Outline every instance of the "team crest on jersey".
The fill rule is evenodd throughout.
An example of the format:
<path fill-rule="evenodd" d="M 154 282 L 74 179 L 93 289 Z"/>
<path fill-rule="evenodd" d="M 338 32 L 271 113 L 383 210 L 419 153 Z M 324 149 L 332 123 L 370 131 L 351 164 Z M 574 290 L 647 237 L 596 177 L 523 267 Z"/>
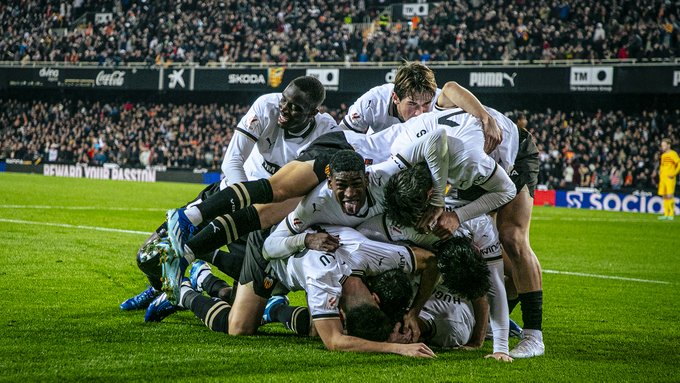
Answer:
<path fill-rule="evenodd" d="M 263 282 L 263 287 L 267 290 L 271 289 L 273 287 L 274 281 L 270 276 L 266 276 Z"/>
<path fill-rule="evenodd" d="M 365 160 L 365 164 L 366 166 L 371 165 L 372 165 L 374 161 L 373 160 L 373 159 L 366 158 Z"/>
<path fill-rule="evenodd" d="M 248 130 L 253 130 L 259 125 L 259 121 L 256 115 L 252 115 L 247 121 L 247 126 Z"/>
<path fill-rule="evenodd" d="M 327 164 L 325 167 L 324 172 L 327 177 L 330 177 L 330 164 Z"/>
<path fill-rule="evenodd" d="M 361 115 L 359 113 L 355 112 L 356 113 L 352 113 L 352 116 L 351 114 L 350 118 L 352 122 L 356 122 L 360 120 L 361 119 Z"/>
<path fill-rule="evenodd" d="M 293 226 L 297 229 L 298 229 L 302 226 L 304 222 L 300 219 L 298 218 L 294 218 L 293 221 Z"/>
<path fill-rule="evenodd" d="M 338 302 L 337 296 L 330 295 L 332 296 L 329 296 L 326 302 L 326 306 L 325 309 L 329 310 L 333 310 L 337 308 Z"/>

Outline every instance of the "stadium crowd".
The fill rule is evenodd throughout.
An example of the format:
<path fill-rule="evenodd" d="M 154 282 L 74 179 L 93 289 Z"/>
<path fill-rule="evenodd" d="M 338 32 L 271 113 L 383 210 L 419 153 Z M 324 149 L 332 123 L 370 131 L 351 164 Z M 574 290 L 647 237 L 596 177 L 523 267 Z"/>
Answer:
<path fill-rule="evenodd" d="M 232 136 L 233 129 L 248 107 L 243 105 L 133 103 L 129 102 L 109 103 L 97 101 L 67 99 L 57 102 L 23 102 L 13 99 L 1 100 L 0 124 L 3 139 L 0 149 L 0 159 L 14 159 L 38 162 L 77 163 L 94 165 L 109 163 L 135 167 L 156 166 L 179 168 L 219 170 L 223 154 Z M 551 188 L 593 187 L 600 189 L 628 189 L 651 190 L 657 184 L 653 173 L 658 160 L 658 145 L 662 137 L 677 136 L 677 129 L 680 124 L 680 109 L 644 111 L 638 114 L 620 111 L 599 111 L 595 113 L 550 110 L 526 113 L 528 120 L 528 128 L 537 140 L 541 163 L 539 182 Z M 347 111 L 344 105 L 337 109 L 327 110 L 337 121 L 341 121 Z M 508 114 L 516 118 L 519 112 L 515 111 Z"/>
<path fill-rule="evenodd" d="M 210 63 L 259 62 L 287 62 L 398 61 L 404 58 L 423 61 L 476 60 L 627 59 L 667 59 L 677 57 L 680 46 L 680 6 L 667 0 L 641 1 L 586 0 L 581 2 L 505 0 L 486 2 L 475 0 L 444 2 L 431 6 L 428 16 L 392 23 L 379 17 L 379 2 L 367 1 L 311 2 L 234 0 L 208 1 L 186 0 L 181 1 L 141 0 L 104 1 L 84 0 L 26 0 L 0 4 L 0 60 L 12 61 L 89 62 L 101 65 L 138 62 L 150 65 L 172 62 Z M 110 20 L 97 24 L 78 21 L 83 12 L 101 12 L 113 14 Z"/>

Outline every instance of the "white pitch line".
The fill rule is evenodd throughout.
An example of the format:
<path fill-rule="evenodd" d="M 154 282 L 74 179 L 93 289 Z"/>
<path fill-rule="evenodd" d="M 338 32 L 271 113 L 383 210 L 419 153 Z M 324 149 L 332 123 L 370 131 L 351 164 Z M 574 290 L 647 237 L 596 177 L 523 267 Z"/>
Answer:
<path fill-rule="evenodd" d="M 89 226 L 79 225 L 64 224 L 60 223 L 40 222 L 19 220 L 7 219 L 0 218 L 0 222 L 13 223 L 31 225 L 49 226 L 58 227 L 80 229 L 100 231 L 109 232 L 113 232 L 129 234 L 148 235 L 152 234 L 149 232 L 139 231 L 109 228 Z"/>
<path fill-rule="evenodd" d="M 632 223 L 653 222 L 657 222 L 657 220 L 653 220 L 637 218 L 590 218 L 568 217 L 541 217 L 533 216 L 531 220 L 544 221 L 572 221 L 595 222 L 619 222 Z"/>
<path fill-rule="evenodd" d="M 51 209 L 66 210 L 102 210 L 125 211 L 140 211 L 163 212 L 167 211 L 167 209 L 153 208 L 141 208 L 119 207 L 86 206 L 61 206 L 39 205 L 0 205 L 0 209 L 36 209 L 47 210 Z"/>
<path fill-rule="evenodd" d="M 670 284 L 670 282 L 665 281 L 649 280 L 643 279 L 614 276 L 601 275 L 584 273 L 552 270 L 545 270 L 544 268 L 543 273 L 552 274 L 558 274 L 588 277 L 604 279 L 608 279 L 639 282 L 647 283 L 666 284 Z"/>
<path fill-rule="evenodd" d="M 7 219 L 0 218 L 0 222 L 33 225 L 48 226 L 68 228 L 91 230 L 109 232 L 113 232 L 129 234 L 150 235 L 149 232 L 100 227 L 79 225 L 74 225 L 58 223 L 42 222 Z M 543 273 L 568 275 L 606 279 L 619 280 L 646 283 L 669 284 L 671 282 L 623 277 L 573 272 L 553 270 L 545 270 L 544 268 Z"/>

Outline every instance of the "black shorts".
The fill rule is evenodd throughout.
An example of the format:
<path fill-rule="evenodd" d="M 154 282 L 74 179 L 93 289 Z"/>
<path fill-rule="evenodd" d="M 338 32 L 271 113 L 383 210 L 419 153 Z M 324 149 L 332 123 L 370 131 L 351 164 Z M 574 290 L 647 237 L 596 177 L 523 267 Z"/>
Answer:
<path fill-rule="evenodd" d="M 538 182 L 539 165 L 538 150 L 531 135 L 526 129 L 518 128 L 519 132 L 519 144 L 518 151 L 513 168 L 510 172 L 509 176 L 516 188 L 518 194 L 526 184 L 531 197 L 533 198 L 536 186 Z M 458 198 L 470 201 L 475 200 L 487 191 L 479 186 L 475 185 L 465 190 L 457 190 Z"/>
<path fill-rule="evenodd" d="M 279 283 L 278 279 L 271 275 L 267 271 L 268 261 L 263 258 L 262 249 L 264 241 L 268 236 L 270 232 L 269 230 L 258 230 L 260 231 L 251 232 L 248 236 L 245 252 L 245 257 L 238 282 L 242 285 L 252 282 L 255 293 L 259 296 L 266 299 L 270 298 L 274 289 Z"/>
<path fill-rule="evenodd" d="M 518 152 L 510 177 L 516 187 L 518 193 L 526 185 L 531 196 L 533 198 L 538 181 L 538 177 L 540 164 L 538 156 L 539 152 L 534 142 L 532 135 L 525 129 L 519 128 L 519 147 Z"/>
<path fill-rule="evenodd" d="M 326 133 L 316 139 L 304 150 L 300 154 L 296 160 L 304 162 L 314 160 L 314 171 L 318 179 L 319 183 L 323 182 L 327 179 L 326 168 L 334 154 L 341 150 L 354 150 L 352 146 L 348 143 L 344 134 L 342 131 Z"/>

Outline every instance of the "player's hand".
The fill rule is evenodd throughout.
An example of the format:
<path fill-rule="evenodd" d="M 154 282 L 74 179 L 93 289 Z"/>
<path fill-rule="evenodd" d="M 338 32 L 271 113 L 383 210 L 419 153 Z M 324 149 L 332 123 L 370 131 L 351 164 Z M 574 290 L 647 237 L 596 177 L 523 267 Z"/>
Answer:
<path fill-rule="evenodd" d="M 421 233 L 428 233 L 432 231 L 434 226 L 433 223 L 435 223 L 444 212 L 444 208 L 430 205 L 429 208 L 428 206 L 419 220 L 416 224 L 416 229 Z"/>
<path fill-rule="evenodd" d="M 314 250 L 318 250 L 328 252 L 333 252 L 340 246 L 340 242 L 339 237 L 331 235 L 327 233 L 308 233 L 305 237 L 304 243 L 306 248 Z"/>
<path fill-rule="evenodd" d="M 494 118 L 488 114 L 481 119 L 483 126 L 484 137 L 485 141 L 484 146 L 484 150 L 487 154 L 492 152 L 502 141 L 502 132 L 498 127 Z"/>
<path fill-rule="evenodd" d="M 459 228 L 460 224 L 459 218 L 455 212 L 443 212 L 439 218 L 436 225 L 434 226 L 433 231 L 434 234 L 443 239 L 447 239 L 451 237 L 455 231 Z"/>
<path fill-rule="evenodd" d="M 434 353 L 428 346 L 423 343 L 413 343 L 400 345 L 396 352 L 401 355 L 414 357 L 425 358 L 433 358 L 437 356 Z"/>
<path fill-rule="evenodd" d="M 397 322 L 394 327 L 392 332 L 388 338 L 386 342 L 393 343 L 408 344 L 413 342 L 412 339 L 412 333 L 410 329 L 404 329 L 404 332 L 402 332 L 402 327 L 401 322 Z"/>
<path fill-rule="evenodd" d="M 412 334 L 412 342 L 417 342 L 419 339 L 421 331 L 417 320 L 417 316 L 410 313 L 405 314 L 403 319 L 404 323 L 404 327 L 406 331 L 410 331 Z"/>
<path fill-rule="evenodd" d="M 468 342 L 468 343 L 460 347 L 460 349 L 468 351 L 477 350 L 481 348 L 483 344 L 484 343 L 480 343 Z"/>
<path fill-rule="evenodd" d="M 509 354 L 498 352 L 495 353 L 484 356 L 486 357 L 483 358 L 488 359 L 492 359 L 492 358 L 498 361 L 513 363 L 513 358 L 508 355 Z"/>

